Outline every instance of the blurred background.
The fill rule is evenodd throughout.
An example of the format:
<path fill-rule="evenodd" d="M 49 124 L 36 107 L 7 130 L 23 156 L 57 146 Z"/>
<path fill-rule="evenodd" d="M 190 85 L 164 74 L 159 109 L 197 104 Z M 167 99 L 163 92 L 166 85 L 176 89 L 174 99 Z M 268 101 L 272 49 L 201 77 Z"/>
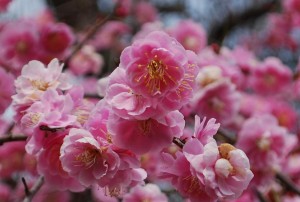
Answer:
<path fill-rule="evenodd" d="M 254 51 L 261 58 L 272 55 L 281 58 L 285 64 L 293 67 L 297 64 L 299 52 L 296 47 L 299 45 L 299 28 L 292 25 L 287 25 L 289 30 L 284 27 L 276 26 L 280 22 L 274 22 L 274 28 L 269 21 L 275 21 L 276 16 L 283 12 L 288 12 L 283 9 L 283 2 L 279 0 L 177 0 L 149 0 L 154 6 L 159 16 L 159 19 L 163 22 L 165 26 L 170 26 L 182 19 L 191 18 L 195 21 L 201 23 L 207 31 L 208 40 L 208 44 L 217 44 L 227 46 L 231 48 L 239 44 L 246 46 Z M 66 23 L 78 31 L 82 31 L 88 28 L 101 16 L 107 15 L 111 12 L 116 1 L 106 0 L 15 0 L 8 6 L 7 11 L 0 13 L 0 19 L 4 20 L 28 17 L 32 17 L 37 15 L 49 6 L 54 13 L 58 20 Z M 280 36 L 273 31 L 285 30 L 286 34 Z M 276 37 L 276 44 L 272 46 L 272 39 L 274 42 Z M 130 19 L 126 19 L 127 23 L 131 23 Z M 283 37 L 279 41 L 278 37 Z M 127 1 L 123 1 L 125 5 Z"/>

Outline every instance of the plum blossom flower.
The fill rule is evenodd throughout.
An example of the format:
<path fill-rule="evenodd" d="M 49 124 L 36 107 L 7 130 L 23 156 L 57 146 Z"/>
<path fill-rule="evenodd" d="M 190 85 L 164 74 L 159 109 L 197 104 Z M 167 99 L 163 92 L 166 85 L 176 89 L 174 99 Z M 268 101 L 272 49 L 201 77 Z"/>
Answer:
<path fill-rule="evenodd" d="M 18 105 L 26 103 L 31 103 L 34 101 L 39 100 L 45 91 L 49 89 L 66 90 L 71 88 L 71 84 L 68 81 L 66 75 L 62 71 L 63 65 L 60 65 L 58 59 L 54 59 L 48 64 L 47 68 L 43 63 L 33 60 L 23 67 L 21 74 L 15 82 L 15 84 L 17 95 L 14 95 L 13 98 L 15 105 Z"/>
<path fill-rule="evenodd" d="M 131 150 L 137 154 L 142 154 L 151 151 L 151 152 L 159 150 L 171 143 L 173 137 L 179 137 L 183 134 L 184 122 L 183 116 L 179 111 L 174 111 L 169 113 L 161 118 L 155 119 L 150 118 L 145 120 L 127 119 L 122 118 L 112 114 L 109 118 L 108 123 L 108 130 L 112 136 L 113 143 L 119 147 Z"/>
<path fill-rule="evenodd" d="M 34 23 L 27 21 L 21 20 L 23 21 L 12 22 L 5 24 L 1 30 L 0 37 L 0 43 L 2 47 L 0 51 L 0 61 L 7 65 L 11 67 L 11 71 L 12 71 L 17 75 L 19 75 L 22 66 L 31 60 L 36 57 L 36 49 L 38 46 L 38 42 L 37 27 Z M 29 26 L 32 29 L 28 29 Z"/>
<path fill-rule="evenodd" d="M 78 125 L 77 117 L 71 113 L 74 108 L 74 103 L 70 95 L 59 95 L 58 92 L 53 89 L 48 89 L 42 96 L 40 101 L 35 102 L 28 108 L 24 111 L 24 115 L 21 119 L 21 125 L 24 130 L 32 131 L 32 130 L 41 125 L 45 125 L 51 128 L 58 128 L 65 127 L 71 125 Z"/>
<path fill-rule="evenodd" d="M 253 72 L 253 76 L 251 78 L 251 84 L 256 92 L 260 94 L 279 94 L 285 92 L 291 84 L 292 80 L 292 72 L 289 67 L 286 66 L 282 64 L 282 62 L 278 59 L 274 57 L 270 57 L 266 59 L 265 60 L 265 61 L 258 66 L 260 67 L 255 68 Z"/>
<path fill-rule="evenodd" d="M 42 48 L 46 51 L 52 54 L 61 54 L 65 52 L 69 46 L 73 43 L 74 39 L 74 36 L 70 28 L 70 27 L 63 23 L 47 23 L 40 27 L 40 43 Z"/>
<path fill-rule="evenodd" d="M 69 68 L 74 74 L 78 75 L 82 75 L 87 73 L 91 73 L 98 74 L 101 70 L 104 64 L 104 60 L 102 56 L 96 52 L 93 46 L 88 45 L 84 45 L 81 49 L 77 54 L 72 57 L 69 63 Z"/>
<path fill-rule="evenodd" d="M 241 129 L 238 134 L 238 138 L 236 146 L 244 151 L 249 158 L 252 168 L 251 168 L 255 175 L 254 179 L 254 183 L 259 185 L 263 185 L 270 181 L 274 175 L 276 170 L 280 170 L 284 162 L 283 160 L 287 157 L 288 153 L 292 150 L 296 143 L 296 136 L 289 134 L 286 128 L 279 126 L 277 121 L 275 117 L 266 113 L 265 115 L 256 116 L 252 117 L 245 121 Z"/>
<path fill-rule="evenodd" d="M 109 144 L 104 142 L 99 142 L 94 138 L 92 134 L 85 130 L 81 129 L 74 129 L 76 128 L 70 130 L 69 134 L 64 138 L 64 142 L 62 146 L 61 145 L 60 157 L 64 170 L 74 177 L 77 177 L 80 183 L 87 187 L 93 184 L 98 180 L 105 175 L 114 175 L 117 171 L 120 163 L 120 159 L 118 155 L 114 152 Z"/>
<path fill-rule="evenodd" d="M 205 29 L 204 29 L 200 23 L 197 23 L 191 20 L 181 20 L 176 26 L 171 28 L 169 32 L 170 32 L 171 37 L 172 36 L 183 45 L 185 49 L 195 51 L 193 52 L 198 53 L 206 46 L 207 42 L 207 38 Z"/>
<path fill-rule="evenodd" d="M 191 99 L 195 85 L 195 76 L 198 72 L 198 65 L 197 56 L 191 51 L 187 51 L 172 38 L 165 33 L 159 32 L 152 32 L 143 39 L 135 41 L 132 46 L 128 47 L 122 52 L 120 66 L 110 75 L 106 91 L 106 98 L 115 113 L 123 118 L 133 118 L 143 120 L 154 117 L 159 118 L 172 111 L 179 109 Z M 145 54 L 140 53 L 141 48 Z M 162 113 L 157 113 L 158 110 Z"/>
<path fill-rule="evenodd" d="M 157 104 L 155 99 L 147 98 L 134 92 L 134 91 L 129 85 L 125 78 L 126 78 L 125 70 L 122 68 L 116 68 L 114 72 L 110 75 L 108 79 L 109 79 L 106 90 L 106 94 L 105 98 L 107 102 L 110 106 L 114 113 L 123 118 L 130 119 L 130 118 L 141 119 L 141 120 L 150 118 L 157 114 L 156 109 Z"/>
<path fill-rule="evenodd" d="M 92 45 L 98 50 L 103 50 L 108 49 L 112 47 L 114 47 L 114 49 L 119 50 L 121 51 L 127 44 L 122 40 L 122 36 L 127 34 L 130 33 L 130 27 L 126 24 L 124 22 L 118 21 L 108 21 L 103 25 L 95 35 L 95 36 L 90 43 Z M 120 3 L 124 3 L 126 1 L 122 0 L 124 1 L 120 1 Z"/>
<path fill-rule="evenodd" d="M 137 20 L 140 24 L 143 24 L 148 22 L 152 22 L 156 20 L 157 20 L 158 16 L 156 8 L 150 3 L 148 2 L 141 1 L 136 4 L 134 8 L 134 14 Z"/>
<path fill-rule="evenodd" d="M 130 190 L 130 192 L 124 195 L 123 200 L 125 202 L 137 202 L 142 201 L 161 202 L 167 202 L 168 200 L 168 199 L 165 194 L 162 193 L 157 185 L 149 183 L 144 186 L 137 185 Z"/>
<path fill-rule="evenodd" d="M 204 88 L 199 90 L 195 93 L 194 97 L 191 102 L 192 107 L 198 115 L 205 116 L 209 118 L 216 118 L 218 122 L 219 122 L 225 125 L 231 123 L 237 114 L 239 109 L 239 100 L 240 96 L 238 91 L 236 90 L 235 85 L 228 80 L 224 79 L 217 82 L 214 82 Z"/>
<path fill-rule="evenodd" d="M 46 182 L 56 190 L 64 191 L 65 190 L 75 191 L 76 192 L 84 190 L 84 186 L 82 186 L 76 178 L 70 176 L 63 168 L 62 164 L 60 160 L 60 150 L 63 143 L 63 140 L 66 135 L 68 131 L 58 134 L 53 135 L 47 139 L 42 150 L 38 153 L 37 160 L 37 168 L 39 174 L 44 176 Z"/>
<path fill-rule="evenodd" d="M 205 198 L 205 201 L 217 201 L 217 199 L 237 199 L 248 186 L 253 176 L 253 174 L 250 169 L 250 164 L 248 159 L 244 152 L 227 143 L 223 143 L 218 146 L 215 140 L 212 138 L 220 125 L 215 124 L 215 120 L 209 120 L 204 128 L 204 124 L 205 120 L 201 122 L 198 116 L 196 118 L 195 132 L 192 138 L 185 140 L 186 141 L 181 151 L 176 152 L 175 158 L 167 155 L 165 155 L 166 161 L 166 166 L 162 176 L 165 178 L 170 178 L 172 183 L 183 195 L 188 197 L 192 201 L 198 201 Z"/>
<path fill-rule="evenodd" d="M 120 67 L 125 69 L 129 84 L 137 94 L 140 94 L 148 98 L 153 97 L 162 97 L 168 92 L 177 88 L 184 77 L 185 67 L 187 66 L 188 60 L 185 49 L 174 39 L 170 37 L 165 33 L 160 31 L 152 32 L 143 39 L 137 40 L 130 46 L 124 49 L 120 58 Z"/>
<path fill-rule="evenodd" d="M 163 172 L 160 174 L 161 179 L 165 179 L 171 182 L 174 187 L 182 196 L 187 197 L 190 201 L 194 202 L 202 200 L 209 202 L 213 202 L 217 200 L 208 194 L 205 190 L 204 184 L 200 181 L 198 177 L 192 172 L 190 164 L 185 157 L 182 152 L 176 152 L 173 158 L 170 154 L 164 153 L 162 155 L 163 161 L 164 163 L 162 168 Z"/>
<path fill-rule="evenodd" d="M 64 143 L 62 144 L 60 154 L 61 152 L 60 158 L 63 169 L 71 176 L 75 177 L 80 183 L 86 187 L 97 184 L 108 189 L 109 194 L 113 196 L 121 194 L 123 187 L 132 186 L 136 185 L 146 178 L 146 174 L 144 170 L 139 168 L 139 164 L 137 159 L 133 153 L 127 150 L 117 148 L 111 143 L 109 139 L 102 138 L 99 136 L 93 136 L 88 130 L 73 128 L 64 139 Z"/>

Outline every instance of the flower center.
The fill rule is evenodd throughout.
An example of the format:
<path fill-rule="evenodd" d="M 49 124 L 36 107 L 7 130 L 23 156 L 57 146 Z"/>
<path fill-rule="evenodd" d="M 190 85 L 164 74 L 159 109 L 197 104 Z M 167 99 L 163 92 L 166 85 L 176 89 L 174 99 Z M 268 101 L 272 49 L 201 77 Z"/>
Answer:
<path fill-rule="evenodd" d="M 91 168 L 89 167 L 93 166 L 96 161 L 97 156 L 99 153 L 100 152 L 96 149 L 88 149 L 84 151 L 85 152 L 79 154 L 75 157 L 76 161 L 78 161 L 82 163 L 83 163 L 86 168 Z"/>
<path fill-rule="evenodd" d="M 227 159 L 228 161 L 229 157 L 229 152 L 236 149 L 235 147 L 230 144 L 226 143 L 221 143 L 223 144 L 220 144 L 218 148 L 221 158 Z"/>
<path fill-rule="evenodd" d="M 32 86 L 39 90 L 44 91 L 45 91 L 49 88 L 47 87 L 50 87 L 49 83 L 41 80 L 32 80 L 31 82 Z"/>
<path fill-rule="evenodd" d="M 165 75 L 165 71 L 167 68 L 168 67 L 164 65 L 161 60 L 154 59 L 152 60 L 151 60 L 147 66 L 147 73 L 148 73 L 145 79 L 146 87 L 149 89 L 150 93 L 153 93 L 157 91 L 161 91 L 162 82 L 164 84 L 166 84 L 167 83 L 164 77 Z"/>
<path fill-rule="evenodd" d="M 257 143 L 258 148 L 262 151 L 268 151 L 271 145 L 271 143 L 269 139 L 265 137 L 264 137 L 260 139 Z"/>
<path fill-rule="evenodd" d="M 193 193 L 202 191 L 201 190 L 201 189 L 199 185 L 199 181 L 198 181 L 197 177 L 190 175 L 188 176 L 183 179 L 184 183 L 187 183 L 188 186 L 185 191 L 188 193 Z"/>
<path fill-rule="evenodd" d="M 148 120 L 144 120 L 140 121 L 139 126 L 140 130 L 145 134 L 143 135 L 147 135 L 149 133 L 151 126 L 151 121 L 149 118 Z"/>

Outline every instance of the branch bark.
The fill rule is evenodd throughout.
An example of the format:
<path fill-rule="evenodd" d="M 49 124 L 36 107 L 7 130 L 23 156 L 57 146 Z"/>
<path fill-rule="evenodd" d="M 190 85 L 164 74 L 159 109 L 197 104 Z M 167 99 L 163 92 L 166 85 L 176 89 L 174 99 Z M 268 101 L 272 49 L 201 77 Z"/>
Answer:
<path fill-rule="evenodd" d="M 292 192 L 300 196 L 300 188 L 295 185 L 293 181 L 289 178 L 283 174 L 279 172 L 276 173 L 276 178 L 287 190 Z"/>
<path fill-rule="evenodd" d="M 1 137 L 0 140 L 0 146 L 7 142 L 22 141 L 26 141 L 28 137 L 29 136 L 21 135 L 8 135 L 5 137 Z"/>
<path fill-rule="evenodd" d="M 35 196 L 35 195 L 40 189 L 44 182 L 44 178 L 45 177 L 41 176 L 39 178 L 30 190 L 29 190 L 25 180 L 26 179 L 22 178 L 22 181 L 24 185 L 26 196 L 23 201 L 24 202 L 31 202 L 33 197 Z"/>

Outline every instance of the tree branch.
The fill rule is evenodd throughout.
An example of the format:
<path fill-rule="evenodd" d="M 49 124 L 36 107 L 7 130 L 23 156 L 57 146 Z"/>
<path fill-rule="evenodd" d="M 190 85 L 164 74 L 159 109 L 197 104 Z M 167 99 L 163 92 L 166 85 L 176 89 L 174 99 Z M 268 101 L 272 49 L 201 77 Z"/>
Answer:
<path fill-rule="evenodd" d="M 0 146 L 7 142 L 22 141 L 26 141 L 28 137 L 29 136 L 21 135 L 10 135 L 12 134 L 8 135 L 5 137 L 1 137 L 0 140 Z"/>
<path fill-rule="evenodd" d="M 39 190 L 43 184 L 44 182 L 44 178 L 45 177 L 41 176 L 39 178 L 30 190 L 29 190 L 26 182 L 24 178 L 22 176 L 22 181 L 24 185 L 26 197 L 24 198 L 23 202 L 31 202 L 33 197 L 34 197 L 34 196 Z"/>
<path fill-rule="evenodd" d="M 256 195 L 260 202 L 269 202 L 267 200 L 259 190 L 255 189 L 254 190 Z"/>
<path fill-rule="evenodd" d="M 278 172 L 276 174 L 276 178 L 287 190 L 292 192 L 300 196 L 300 188 L 295 185 L 293 181 L 283 174 Z"/>
<path fill-rule="evenodd" d="M 271 0 L 260 6 L 259 7 L 255 5 L 244 12 L 233 15 L 235 14 L 230 13 L 226 16 L 224 18 L 221 23 L 219 23 L 212 27 L 209 34 L 208 33 L 209 39 L 208 38 L 209 44 L 213 43 L 222 44 L 222 42 L 225 37 L 232 29 L 238 25 L 244 24 L 250 20 L 256 19 L 273 10 L 281 2 L 278 0 Z"/>
<path fill-rule="evenodd" d="M 105 18 L 101 19 L 97 19 L 97 21 L 95 23 L 87 33 L 85 36 L 82 41 L 81 41 L 76 45 L 74 49 L 68 57 L 66 58 L 65 63 L 64 69 L 66 69 L 70 61 L 78 51 L 80 51 L 82 47 L 86 44 L 89 39 L 90 39 L 95 35 L 99 28 L 109 20 L 112 18 L 113 14 L 109 14 L 111 15 L 107 15 Z"/>
<path fill-rule="evenodd" d="M 222 138 L 222 140 L 223 138 L 225 142 L 231 144 L 235 144 L 236 140 L 235 135 L 230 133 L 227 131 L 221 128 L 217 131 L 216 137 L 217 136 L 218 139 L 218 136 Z"/>
<path fill-rule="evenodd" d="M 185 143 L 186 142 L 183 142 L 180 138 L 174 137 L 172 141 L 172 142 L 178 146 L 178 147 L 182 149 Z"/>

